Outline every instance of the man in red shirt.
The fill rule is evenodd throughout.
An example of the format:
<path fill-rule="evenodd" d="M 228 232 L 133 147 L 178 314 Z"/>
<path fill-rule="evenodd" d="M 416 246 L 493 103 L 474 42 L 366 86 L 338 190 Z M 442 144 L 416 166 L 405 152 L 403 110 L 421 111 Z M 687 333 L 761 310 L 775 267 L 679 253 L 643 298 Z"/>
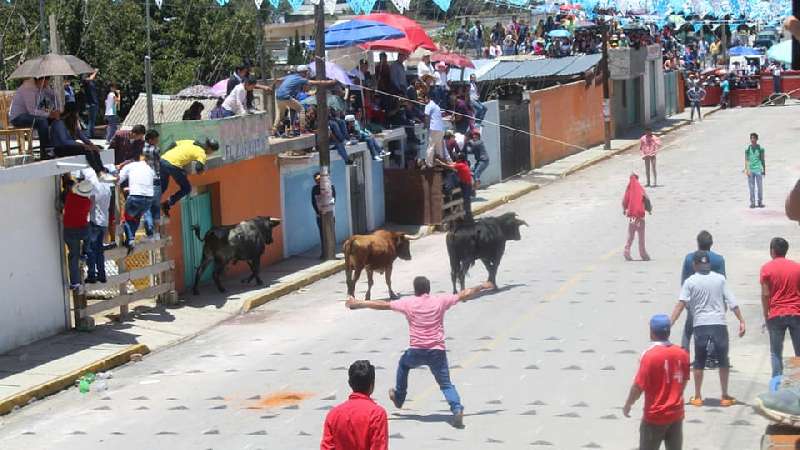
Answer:
<path fill-rule="evenodd" d="M 472 219 L 471 204 L 473 181 L 472 173 L 465 152 L 460 152 L 455 155 L 456 162 L 451 164 L 444 163 L 445 166 L 456 172 L 459 182 L 464 208 L 464 216 L 466 220 L 471 221 Z"/>
<path fill-rule="evenodd" d="M 682 446 L 682 422 L 684 418 L 684 407 L 683 392 L 689 378 L 689 354 L 679 346 L 674 345 L 668 341 L 671 324 L 668 316 L 660 314 L 652 317 L 650 321 L 650 334 L 653 345 L 643 353 L 638 371 L 622 411 L 625 416 L 630 417 L 631 408 L 641 395 L 645 394 L 644 414 L 640 427 L 640 443 L 639 450 L 659 450 L 663 441 L 667 450 L 680 450 Z"/>
<path fill-rule="evenodd" d="M 87 241 L 89 225 L 89 214 L 91 207 L 91 200 L 94 190 L 92 183 L 87 180 L 77 182 L 66 191 L 64 199 L 63 218 L 63 235 L 66 247 L 67 247 L 70 289 L 76 290 L 81 288 L 81 274 L 79 266 L 79 261 L 81 253 L 81 246 Z"/>
<path fill-rule="evenodd" d="M 760 275 L 762 306 L 765 322 L 769 332 L 772 372 L 772 377 L 783 374 L 782 355 L 785 332 L 789 330 L 796 356 L 800 356 L 800 265 L 796 262 L 785 258 L 790 244 L 784 239 L 776 236 L 770 243 L 770 253 L 772 260 L 762 266 Z"/>
<path fill-rule="evenodd" d="M 349 367 L 349 384 L 353 391 L 348 400 L 329 411 L 324 424 L 323 436 L 320 447 L 321 450 L 388 450 L 388 424 L 386 411 L 372 400 L 370 396 L 374 389 L 375 373 L 375 367 L 367 360 L 357 360 Z"/>

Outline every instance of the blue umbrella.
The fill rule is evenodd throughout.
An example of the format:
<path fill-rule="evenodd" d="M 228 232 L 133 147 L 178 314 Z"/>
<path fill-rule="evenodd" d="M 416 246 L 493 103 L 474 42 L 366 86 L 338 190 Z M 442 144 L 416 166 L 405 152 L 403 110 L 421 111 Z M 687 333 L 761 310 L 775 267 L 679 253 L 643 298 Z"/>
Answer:
<path fill-rule="evenodd" d="M 790 64 L 792 60 L 792 41 L 790 38 L 789 40 L 785 40 L 773 46 L 767 51 L 767 55 L 769 59 L 778 61 L 786 64 Z"/>
<path fill-rule="evenodd" d="M 563 29 L 556 29 L 556 30 L 549 31 L 548 36 L 554 38 L 563 38 L 570 37 L 571 33 L 567 30 Z"/>
<path fill-rule="evenodd" d="M 761 55 L 762 53 L 758 50 L 754 48 L 750 47 L 741 46 L 738 46 L 730 48 L 729 53 L 730 56 L 752 56 Z"/>
<path fill-rule="evenodd" d="M 325 37 L 326 49 L 335 48 L 348 47 L 368 42 L 401 38 L 405 37 L 405 33 L 397 28 L 375 21 L 358 19 L 354 19 L 333 26 L 325 30 Z M 308 45 L 311 50 L 315 49 L 315 44 L 312 40 Z"/>

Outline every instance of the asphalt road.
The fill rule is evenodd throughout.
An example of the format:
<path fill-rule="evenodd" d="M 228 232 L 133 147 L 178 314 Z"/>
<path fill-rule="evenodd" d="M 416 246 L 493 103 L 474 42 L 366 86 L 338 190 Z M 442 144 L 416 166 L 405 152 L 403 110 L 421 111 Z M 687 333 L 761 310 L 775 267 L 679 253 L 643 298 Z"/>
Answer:
<path fill-rule="evenodd" d="M 696 232 L 705 228 L 714 233 L 715 249 L 726 257 L 731 286 L 750 325 L 745 338 L 731 338 L 731 393 L 744 404 L 728 408 L 714 407 L 720 389 L 715 373 L 707 374 L 705 394 L 711 406 L 688 407 L 684 449 L 757 449 L 766 422 L 745 405 L 767 386 L 769 371 L 767 335 L 761 333 L 758 269 L 768 258 L 769 239 L 780 234 L 795 245 L 798 228 L 783 217 L 783 198 L 800 173 L 800 164 L 792 156 L 797 130 L 794 107 L 720 111 L 702 123 L 686 127 L 665 139 L 666 147 L 658 158 L 661 187 L 649 190 L 655 212 L 647 218 L 648 249 L 652 262 L 625 262 L 622 253 L 627 224 L 619 203 L 630 172 L 642 168 L 636 153 L 621 155 L 526 196 L 493 212 L 517 211 L 529 224 L 522 241 L 509 243 L 498 280 L 502 290 L 449 310 L 446 323 L 452 378 L 465 404 L 465 430 L 452 428 L 447 405 L 428 370 L 413 370 L 410 379 L 409 399 L 403 410 L 395 410 L 385 393 L 393 383 L 397 360 L 407 344 L 406 322 L 398 313 L 344 309 L 344 274 L 336 275 L 220 326 L 192 340 L 115 371 L 108 391 L 81 395 L 73 388 L 0 419 L 0 448 L 10 450 L 53 449 L 308 449 L 318 447 L 326 411 L 349 396 L 346 369 L 353 360 L 368 358 L 378 367 L 374 398 L 389 411 L 392 449 L 636 448 L 642 403 L 635 405 L 633 418 L 625 419 L 620 411 L 642 352 L 648 345 L 647 318 L 658 312 L 669 313 L 677 300 L 682 256 L 694 249 Z M 396 264 L 394 288 L 407 295 L 414 275 L 431 276 L 435 292 L 450 290 L 444 235 L 435 235 L 412 244 L 413 261 Z M 749 210 L 742 158 L 750 130 L 760 132 L 767 157 L 766 209 Z M 471 270 L 470 285 L 484 280 L 483 267 Z M 379 277 L 372 294 L 387 295 Z"/>

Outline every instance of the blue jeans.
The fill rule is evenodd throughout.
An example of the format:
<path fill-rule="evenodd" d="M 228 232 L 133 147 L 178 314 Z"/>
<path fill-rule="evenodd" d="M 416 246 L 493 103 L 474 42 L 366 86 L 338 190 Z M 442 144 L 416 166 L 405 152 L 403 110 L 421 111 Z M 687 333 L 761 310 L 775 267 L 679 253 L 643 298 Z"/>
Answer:
<path fill-rule="evenodd" d="M 475 114 L 475 119 L 477 124 L 481 124 L 487 112 L 488 108 L 478 101 L 471 101 L 471 106 Z"/>
<path fill-rule="evenodd" d="M 81 228 L 64 228 L 64 238 L 68 253 L 68 258 L 69 278 L 71 287 L 79 286 L 81 283 L 81 278 L 79 266 L 79 262 L 81 254 L 81 245 L 88 239 L 88 227 Z"/>
<path fill-rule="evenodd" d="M 119 117 L 115 115 L 113 116 L 105 116 L 106 125 L 107 125 L 105 138 L 106 142 L 110 143 L 117 131 L 119 126 Z"/>
<path fill-rule="evenodd" d="M 334 118 L 330 120 L 330 126 L 335 136 L 339 141 L 346 142 L 349 140 L 349 136 L 347 130 L 346 124 L 343 120 Z"/>
<path fill-rule="evenodd" d="M 486 169 L 489 165 L 489 161 L 487 160 L 478 160 L 475 164 L 473 170 L 476 181 L 480 181 L 481 175 Z"/>
<path fill-rule="evenodd" d="M 346 164 L 349 160 L 349 157 L 344 144 L 335 140 L 331 140 L 331 146 L 336 150 L 339 155 L 345 162 Z"/>
<path fill-rule="evenodd" d="M 97 117 L 98 109 L 98 105 L 94 104 L 86 104 L 87 110 L 87 133 L 90 139 L 94 139 L 94 135 Z"/>
<path fill-rule="evenodd" d="M 100 226 L 90 222 L 88 231 L 87 254 L 87 279 L 103 281 L 104 283 L 106 279 L 104 251 L 103 245 L 104 243 L 104 238 L 107 228 L 104 226 Z"/>
<path fill-rule="evenodd" d="M 383 150 L 374 137 L 370 136 L 365 139 L 365 141 L 370 152 L 373 157 L 378 157 Z"/>
<path fill-rule="evenodd" d="M 171 196 L 168 201 L 170 206 L 174 205 L 182 198 L 191 193 L 191 185 L 184 169 L 176 167 L 164 159 L 161 159 L 160 164 L 161 193 L 166 192 L 168 188 L 170 177 L 175 179 L 180 188 L 176 193 Z"/>
<path fill-rule="evenodd" d="M 759 205 L 763 204 L 763 174 L 758 172 L 753 172 L 751 171 L 748 177 L 748 185 L 749 189 L 750 201 L 751 205 L 757 204 L 755 203 L 756 197 L 755 191 L 757 187 L 758 192 L 757 196 L 758 204 Z"/>
<path fill-rule="evenodd" d="M 784 338 L 787 328 L 790 334 L 794 350 L 796 356 L 800 356 L 800 316 L 779 316 L 767 320 L 767 326 L 769 333 L 772 371 L 772 377 L 782 375 L 783 371 L 782 358 Z"/>
<path fill-rule="evenodd" d="M 782 84 L 781 76 L 774 76 L 773 74 L 773 81 L 774 93 L 777 94 L 782 93 L 782 88 L 781 84 Z"/>
<path fill-rule="evenodd" d="M 129 195 L 126 200 L 125 207 L 125 216 L 124 229 L 127 243 L 132 244 L 135 239 L 135 234 L 138 229 L 140 221 L 144 213 L 150 209 L 154 197 L 150 197 L 135 195 Z"/>
<path fill-rule="evenodd" d="M 446 399 L 450 406 L 451 411 L 455 413 L 463 410 L 459 395 L 450 380 L 449 369 L 446 353 L 444 350 L 432 349 L 418 349 L 410 348 L 405 351 L 398 364 L 396 379 L 395 394 L 395 402 L 399 405 L 403 404 L 407 395 L 408 375 L 410 369 L 416 368 L 422 366 L 428 366 Z"/>
<path fill-rule="evenodd" d="M 25 113 L 23 113 L 10 120 L 11 125 L 20 128 L 32 128 L 36 129 L 40 145 L 40 149 L 44 149 L 50 147 L 49 125 L 47 117 L 35 116 Z"/>
<path fill-rule="evenodd" d="M 161 193 L 160 180 L 156 180 L 157 184 L 154 187 L 154 192 L 149 209 L 145 213 L 143 217 L 144 225 L 147 236 L 152 237 L 157 230 L 156 225 L 160 218 L 161 209 L 160 208 L 160 203 Z"/>

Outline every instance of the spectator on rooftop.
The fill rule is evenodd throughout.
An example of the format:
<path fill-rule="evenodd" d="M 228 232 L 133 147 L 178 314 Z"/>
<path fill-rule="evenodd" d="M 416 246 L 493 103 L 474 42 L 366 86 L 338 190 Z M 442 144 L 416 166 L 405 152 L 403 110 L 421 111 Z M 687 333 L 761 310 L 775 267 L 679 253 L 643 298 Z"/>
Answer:
<path fill-rule="evenodd" d="M 15 127 L 22 128 L 34 128 L 37 132 L 40 143 L 40 149 L 50 148 L 50 135 L 48 119 L 58 119 L 60 115 L 55 106 L 55 96 L 53 92 L 48 86 L 48 78 L 34 79 L 26 79 L 17 90 L 11 102 L 9 113 L 9 123 Z M 46 155 L 43 150 L 41 155 Z"/>
<path fill-rule="evenodd" d="M 205 108 L 203 104 L 198 101 L 194 101 L 184 112 L 182 118 L 183 121 L 192 120 L 202 120 L 202 112 Z"/>
<path fill-rule="evenodd" d="M 426 75 L 433 75 L 434 71 L 432 64 L 431 66 L 430 54 L 425 54 L 419 62 L 417 66 L 417 77 L 420 79 Z"/>

